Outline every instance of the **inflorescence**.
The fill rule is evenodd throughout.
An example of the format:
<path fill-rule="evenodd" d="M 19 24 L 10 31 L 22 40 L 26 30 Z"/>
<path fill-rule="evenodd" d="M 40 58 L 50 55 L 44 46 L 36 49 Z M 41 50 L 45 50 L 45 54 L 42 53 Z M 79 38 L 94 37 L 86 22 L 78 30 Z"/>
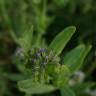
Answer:
<path fill-rule="evenodd" d="M 47 67 L 50 65 L 55 66 L 59 64 L 60 59 L 59 58 L 53 51 L 46 48 L 31 48 L 27 53 L 23 53 L 25 52 L 21 49 L 20 49 L 16 52 L 16 56 L 21 63 L 24 63 L 26 69 L 27 69 L 31 70 L 32 74 L 32 77 L 36 79 L 34 80 L 40 81 L 40 79 L 42 79 L 49 78 L 48 73 L 47 75 L 46 69 L 49 69 Z"/>

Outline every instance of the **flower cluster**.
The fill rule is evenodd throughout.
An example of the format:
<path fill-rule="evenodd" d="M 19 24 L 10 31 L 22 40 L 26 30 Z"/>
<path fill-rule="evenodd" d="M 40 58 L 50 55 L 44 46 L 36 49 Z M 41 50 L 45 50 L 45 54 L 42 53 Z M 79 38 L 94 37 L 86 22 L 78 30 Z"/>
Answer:
<path fill-rule="evenodd" d="M 43 48 L 32 48 L 28 53 L 29 59 L 32 64 L 37 64 L 37 63 L 41 66 L 46 66 L 48 64 L 55 64 L 59 62 L 59 58 L 51 51 L 47 49 Z"/>
<path fill-rule="evenodd" d="M 25 53 L 21 50 L 17 51 L 16 55 L 19 59 L 21 62 L 22 63 L 24 63 L 26 69 L 31 70 L 33 78 L 37 79 L 35 80 L 40 80 L 42 77 L 44 79 L 48 74 L 46 76 L 46 69 L 48 69 L 48 65 L 52 65 L 55 66 L 59 64 L 60 59 L 52 50 L 45 48 L 32 48 L 26 53 Z"/>

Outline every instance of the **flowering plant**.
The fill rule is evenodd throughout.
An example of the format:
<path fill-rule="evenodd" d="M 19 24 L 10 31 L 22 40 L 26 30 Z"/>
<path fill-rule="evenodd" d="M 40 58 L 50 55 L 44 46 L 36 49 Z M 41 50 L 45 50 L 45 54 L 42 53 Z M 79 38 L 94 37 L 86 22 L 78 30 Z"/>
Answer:
<path fill-rule="evenodd" d="M 50 92 L 56 90 L 60 90 L 62 96 L 75 96 L 74 92 L 70 89 L 68 81 L 69 81 L 71 75 L 81 67 L 86 56 L 90 50 L 91 49 L 91 45 L 87 45 L 81 44 L 79 45 L 71 51 L 64 55 L 66 56 L 62 57 L 64 59 L 61 59 L 60 55 L 63 50 L 73 35 L 75 33 L 76 29 L 74 26 L 70 26 L 59 33 L 47 48 L 45 47 L 29 46 L 31 47 L 24 46 L 26 45 L 28 41 L 25 42 L 23 41 L 24 37 L 22 40 L 23 42 L 21 42 L 21 48 L 18 50 L 17 51 L 15 55 L 15 63 L 17 63 L 17 66 L 18 68 L 21 72 L 24 78 L 23 79 L 18 81 L 18 87 L 20 90 L 20 91 L 24 92 L 29 95 L 32 94 L 41 94 Z M 30 43 L 29 44 L 30 46 Z"/>

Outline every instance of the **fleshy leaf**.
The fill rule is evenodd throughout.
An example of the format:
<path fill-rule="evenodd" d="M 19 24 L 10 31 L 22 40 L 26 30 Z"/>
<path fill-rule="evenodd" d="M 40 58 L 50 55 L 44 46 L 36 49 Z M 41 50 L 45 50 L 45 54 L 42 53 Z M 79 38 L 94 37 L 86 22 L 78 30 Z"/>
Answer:
<path fill-rule="evenodd" d="M 60 54 L 68 42 L 71 38 L 74 33 L 75 33 L 76 29 L 74 26 L 70 26 L 70 27 L 65 28 L 62 32 L 57 35 L 50 45 L 49 48 L 55 51 L 57 55 Z"/>
<path fill-rule="evenodd" d="M 32 82 L 34 81 L 32 79 L 29 79 L 21 81 L 18 82 L 18 86 L 21 91 L 26 93 L 29 94 L 38 94 L 47 93 L 55 90 L 56 88 L 55 87 L 51 85 L 47 85 L 36 82 Z"/>
<path fill-rule="evenodd" d="M 87 46 L 86 46 L 83 44 L 82 44 L 78 46 L 71 51 L 65 55 L 62 63 L 69 67 L 69 68 L 71 72 L 72 73 L 73 73 L 81 67 L 83 63 L 85 58 L 89 52 L 92 46 L 91 45 Z"/>

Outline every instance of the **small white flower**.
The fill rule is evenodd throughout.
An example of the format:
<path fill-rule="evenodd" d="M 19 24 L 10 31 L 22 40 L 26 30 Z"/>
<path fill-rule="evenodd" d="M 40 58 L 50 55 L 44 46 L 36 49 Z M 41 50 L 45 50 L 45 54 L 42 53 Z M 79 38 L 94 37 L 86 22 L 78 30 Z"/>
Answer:
<path fill-rule="evenodd" d="M 82 81 L 85 79 L 85 75 L 84 72 L 80 71 L 78 71 L 74 73 L 73 77 L 69 80 L 69 84 L 72 86 L 78 83 L 84 82 Z"/>

